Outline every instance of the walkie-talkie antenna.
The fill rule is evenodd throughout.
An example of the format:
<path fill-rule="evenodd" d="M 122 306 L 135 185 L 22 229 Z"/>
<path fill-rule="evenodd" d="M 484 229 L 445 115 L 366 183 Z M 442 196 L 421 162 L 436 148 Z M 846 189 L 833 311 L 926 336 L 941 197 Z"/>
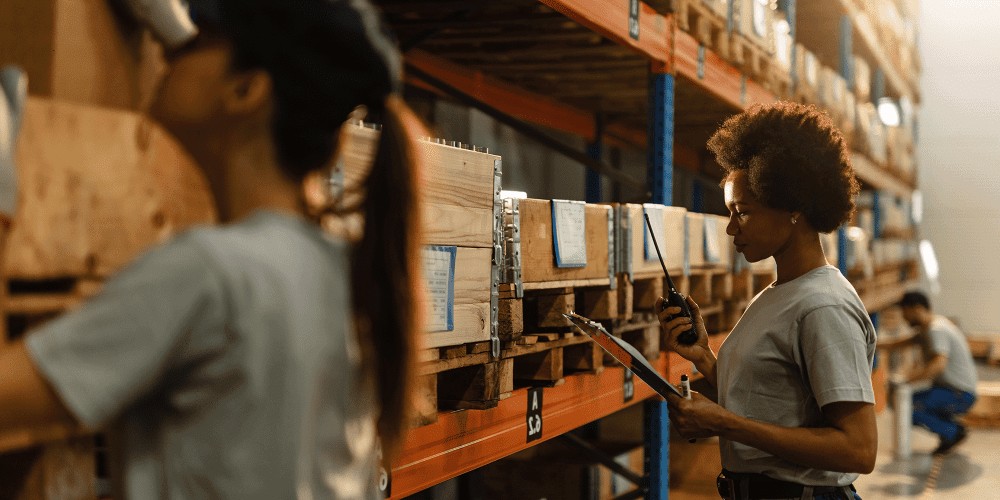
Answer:
<path fill-rule="evenodd" d="M 650 238 L 652 241 L 669 287 L 664 301 L 661 306 L 664 311 L 669 307 L 677 307 L 681 311 L 675 315 L 670 315 L 669 320 L 678 317 L 692 317 L 691 311 L 685 298 L 677 291 L 675 286 L 664 262 L 654 232 L 648 213 L 644 213 L 645 220 L 649 231 Z M 683 345 L 692 345 L 697 341 L 698 337 L 696 330 L 692 328 L 677 335 L 677 342 Z"/>
<path fill-rule="evenodd" d="M 662 268 L 671 291 L 677 291 L 665 264 L 657 242 L 651 222 L 649 218 L 648 213 L 644 213 L 645 222 L 649 230 L 649 233 Z"/>

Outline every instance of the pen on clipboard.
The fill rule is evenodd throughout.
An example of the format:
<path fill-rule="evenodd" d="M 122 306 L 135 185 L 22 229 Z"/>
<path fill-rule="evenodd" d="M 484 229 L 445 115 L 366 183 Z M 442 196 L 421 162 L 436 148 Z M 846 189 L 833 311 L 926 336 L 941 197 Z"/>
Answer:
<path fill-rule="evenodd" d="M 682 374 L 680 380 L 680 386 L 681 392 L 684 398 L 689 400 L 691 399 L 691 395 L 690 380 L 687 374 Z M 697 440 L 693 439 L 688 439 L 688 443 L 693 443 Z"/>

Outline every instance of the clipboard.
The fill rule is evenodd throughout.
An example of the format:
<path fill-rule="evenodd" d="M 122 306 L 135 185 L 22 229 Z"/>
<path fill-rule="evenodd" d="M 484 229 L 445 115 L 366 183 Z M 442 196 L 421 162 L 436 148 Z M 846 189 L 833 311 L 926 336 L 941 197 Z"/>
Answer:
<path fill-rule="evenodd" d="M 609 334 L 601 324 L 573 312 L 563 315 L 579 329 L 586 334 L 595 342 L 664 398 L 671 394 L 684 399 L 681 390 L 663 378 L 647 360 L 632 346 L 620 339 Z"/>

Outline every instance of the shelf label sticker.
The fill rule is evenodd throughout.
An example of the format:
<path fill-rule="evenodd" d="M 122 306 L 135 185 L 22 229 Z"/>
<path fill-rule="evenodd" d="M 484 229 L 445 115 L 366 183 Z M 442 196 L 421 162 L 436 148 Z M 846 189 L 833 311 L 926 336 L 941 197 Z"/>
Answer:
<path fill-rule="evenodd" d="M 653 229 L 653 234 L 656 239 L 656 243 L 662 246 L 666 241 L 665 236 L 664 217 L 663 206 L 654 204 L 644 204 L 643 208 L 644 214 L 649 216 L 650 225 Z M 643 226 L 645 259 L 648 261 L 657 261 L 658 257 L 656 249 L 652 240 L 650 237 L 649 228 L 643 220 Z M 663 259 L 667 259 L 666 255 Z"/>
<path fill-rule="evenodd" d="M 625 368 L 624 373 L 623 392 L 624 396 L 623 401 L 627 403 L 633 399 L 635 394 L 634 374 L 631 369 Z"/>
<path fill-rule="evenodd" d="M 568 268 L 585 267 L 587 262 L 586 246 L 585 203 L 580 201 L 551 200 L 554 253 L 557 268 Z"/>
<path fill-rule="evenodd" d="M 454 327 L 454 274 L 457 248 L 453 246 L 427 246 L 422 249 L 422 267 L 427 289 L 426 322 L 427 331 L 435 332 L 444 331 L 452 331 Z"/>
<path fill-rule="evenodd" d="M 721 263 L 722 259 L 722 244 L 719 240 L 718 219 L 707 215 L 704 219 L 704 249 L 705 261 L 708 263 Z"/>
<path fill-rule="evenodd" d="M 529 442 L 540 439 L 542 436 L 543 425 L 542 414 L 543 401 L 542 394 L 542 387 L 532 388 L 528 389 L 526 418 L 527 430 L 527 442 Z"/>
<path fill-rule="evenodd" d="M 629 4 L 629 34 L 632 39 L 639 40 L 639 20 L 640 4 L 639 0 L 628 0 Z"/>

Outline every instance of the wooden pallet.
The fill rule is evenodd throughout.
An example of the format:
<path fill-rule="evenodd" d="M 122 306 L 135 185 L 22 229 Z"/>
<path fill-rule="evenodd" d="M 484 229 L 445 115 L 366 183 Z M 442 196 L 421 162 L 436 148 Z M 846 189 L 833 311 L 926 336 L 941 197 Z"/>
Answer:
<path fill-rule="evenodd" d="M 743 71 L 749 77 L 759 82 L 766 83 L 774 77 L 772 69 L 774 65 L 770 51 L 760 45 L 751 38 L 742 35 L 738 33 L 732 33 L 729 37 L 730 48 L 728 60 Z"/>
<path fill-rule="evenodd" d="M 693 35 L 699 43 L 712 50 L 723 59 L 728 59 L 730 47 L 726 16 L 714 10 L 704 3 L 704 0 L 675 0 L 675 17 L 679 28 Z"/>
<path fill-rule="evenodd" d="M 531 386 L 553 386 L 561 384 L 566 376 L 581 373 L 597 373 L 603 369 L 603 351 L 585 335 L 567 331 L 528 334 L 512 341 L 502 342 L 500 356 L 491 358 L 488 341 L 423 351 L 424 360 L 420 364 L 416 412 L 412 420 L 414 425 L 425 425 L 436 421 L 437 412 L 443 410 L 494 408 L 516 388 Z"/>

